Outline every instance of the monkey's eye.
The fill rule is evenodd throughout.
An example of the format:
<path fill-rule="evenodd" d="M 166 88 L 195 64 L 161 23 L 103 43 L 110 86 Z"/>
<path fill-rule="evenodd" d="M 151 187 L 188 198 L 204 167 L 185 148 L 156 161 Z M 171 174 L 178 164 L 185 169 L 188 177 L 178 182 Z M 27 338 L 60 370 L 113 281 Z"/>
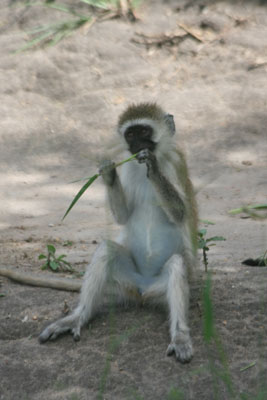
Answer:
<path fill-rule="evenodd" d="M 150 135 L 150 132 L 148 128 L 143 128 L 141 132 L 142 136 L 145 136 L 146 137 Z"/>
<path fill-rule="evenodd" d="M 140 135 L 144 138 L 150 138 L 153 132 L 152 128 L 150 126 L 146 125 L 141 125 L 139 131 Z"/>
<path fill-rule="evenodd" d="M 134 137 L 134 135 L 133 131 L 129 130 L 125 132 L 125 135 L 126 139 L 132 140 Z"/>

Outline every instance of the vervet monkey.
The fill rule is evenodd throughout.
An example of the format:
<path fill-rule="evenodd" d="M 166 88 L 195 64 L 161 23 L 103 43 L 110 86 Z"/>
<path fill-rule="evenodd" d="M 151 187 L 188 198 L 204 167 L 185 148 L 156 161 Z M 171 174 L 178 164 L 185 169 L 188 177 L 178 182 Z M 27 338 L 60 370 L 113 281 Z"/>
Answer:
<path fill-rule="evenodd" d="M 189 299 L 188 275 L 196 263 L 196 243 L 197 217 L 194 195 L 183 153 L 177 149 L 174 138 L 175 128 L 173 117 L 155 104 L 146 103 L 131 106 L 120 116 L 117 129 L 125 150 L 125 156 L 137 153 L 136 160 L 126 163 L 117 172 L 112 161 L 105 161 L 101 163 L 100 169 L 107 192 L 110 207 L 117 223 L 124 226 L 115 241 L 107 240 L 102 243 L 95 253 L 84 277 L 78 306 L 71 314 L 49 325 L 40 335 L 40 343 L 55 339 L 62 333 L 70 331 L 75 341 L 79 340 L 81 328 L 92 318 L 100 304 L 106 288 L 110 285 L 123 297 L 131 298 L 134 292 L 140 299 L 167 303 L 170 315 L 170 343 L 167 349 L 167 355 L 174 354 L 177 360 L 188 363 L 193 356 L 193 351 L 187 319 Z"/>

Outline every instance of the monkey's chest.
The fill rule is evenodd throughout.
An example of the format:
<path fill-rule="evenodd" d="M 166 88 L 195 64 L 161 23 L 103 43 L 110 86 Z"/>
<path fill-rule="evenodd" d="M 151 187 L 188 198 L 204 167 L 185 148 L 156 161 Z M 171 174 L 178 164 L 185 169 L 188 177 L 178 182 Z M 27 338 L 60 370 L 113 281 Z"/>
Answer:
<path fill-rule="evenodd" d="M 157 274 L 172 255 L 176 253 L 181 253 L 183 245 L 182 242 L 182 237 L 177 226 L 171 223 L 160 207 L 152 206 L 147 207 L 139 208 L 138 213 L 133 214 L 127 227 L 128 235 L 128 245 L 139 271 L 145 276 L 152 276 Z M 136 221 L 139 221 L 137 225 Z"/>

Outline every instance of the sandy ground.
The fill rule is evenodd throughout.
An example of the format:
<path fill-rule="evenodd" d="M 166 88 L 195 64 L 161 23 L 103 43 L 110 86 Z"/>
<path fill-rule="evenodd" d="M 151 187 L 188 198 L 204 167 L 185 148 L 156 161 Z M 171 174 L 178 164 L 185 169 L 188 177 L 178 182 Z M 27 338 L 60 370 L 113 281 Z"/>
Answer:
<path fill-rule="evenodd" d="M 94 183 L 63 223 L 61 218 L 80 185 L 68 183 L 77 178 L 92 175 L 97 170 L 96 161 L 108 138 L 112 136 L 119 113 L 131 102 L 157 101 L 169 112 L 175 115 L 177 130 L 177 142 L 182 143 L 187 155 L 193 181 L 201 189 L 198 194 L 200 217 L 216 223 L 208 228 L 208 236 L 221 235 L 228 239 L 211 248 L 209 256 L 209 269 L 212 273 L 213 287 L 212 293 L 216 328 L 226 355 L 235 392 L 231 396 L 220 378 L 216 395 L 215 379 L 208 366 L 214 361 L 213 371 L 221 371 L 220 357 L 215 345 L 209 350 L 203 341 L 202 324 L 201 287 L 205 279 L 204 269 L 200 262 L 197 282 L 192 286 L 191 329 L 196 354 L 190 364 L 182 365 L 165 356 L 168 340 L 168 323 L 165 312 L 143 308 L 117 309 L 111 319 L 107 307 L 83 333 L 80 343 L 73 343 L 71 336 L 40 346 L 37 339 L 39 333 L 49 320 L 56 319 L 66 306 L 74 307 L 78 294 L 16 284 L 1 277 L 0 296 L 0 400 L 93 399 L 227 399 L 232 398 L 267 399 L 266 268 L 251 268 L 240 265 L 243 259 L 260 256 L 266 249 L 267 235 L 265 222 L 228 214 L 229 210 L 246 204 L 266 202 L 267 164 L 267 79 L 267 7 L 264 1 L 147 1 L 138 12 L 139 21 L 133 24 L 123 20 L 108 20 L 77 32 L 54 47 L 13 55 L 13 51 L 23 45 L 29 37 L 27 31 L 34 26 L 51 22 L 53 18 L 62 18 L 62 14 L 50 10 L 9 8 L 12 1 L 2 0 L 0 7 L 0 175 L 0 242 L 1 266 L 15 267 L 19 270 L 45 276 L 50 272 L 40 270 L 39 254 L 45 251 L 47 243 L 55 244 L 58 254 L 66 253 L 75 270 L 83 271 L 98 243 L 105 237 L 113 237 L 118 228 L 112 224 L 105 205 L 102 182 Z M 139 32 L 151 36 L 181 32 L 181 22 L 200 36 L 201 42 L 189 36 L 182 43 L 162 46 L 135 44 L 132 39 L 140 39 Z M 183 397 L 170 397 L 171 388 L 179 389 Z"/>

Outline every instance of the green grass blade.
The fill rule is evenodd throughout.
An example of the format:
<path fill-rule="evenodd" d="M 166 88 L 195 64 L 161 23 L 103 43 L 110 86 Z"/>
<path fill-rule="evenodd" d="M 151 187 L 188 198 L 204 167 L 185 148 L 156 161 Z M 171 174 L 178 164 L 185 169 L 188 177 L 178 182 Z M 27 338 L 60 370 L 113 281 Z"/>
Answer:
<path fill-rule="evenodd" d="M 17 54 L 29 49 L 30 48 L 37 44 L 46 39 L 50 36 L 52 35 L 53 31 L 49 30 L 49 31 L 43 34 L 27 43 L 19 49 L 13 53 L 16 54 Z"/>
<path fill-rule="evenodd" d="M 65 218 L 76 203 L 87 189 L 100 175 L 101 174 L 96 174 L 90 178 L 80 190 L 75 197 L 71 203 L 69 207 L 63 217 L 62 220 Z"/>
<path fill-rule="evenodd" d="M 210 274 L 208 274 L 203 293 L 203 298 L 204 320 L 204 338 L 206 342 L 210 342 L 212 338 L 214 338 L 215 334 L 214 327 L 213 310 L 211 296 L 211 278 Z"/>
<path fill-rule="evenodd" d="M 235 209 L 230 210 L 229 213 L 234 215 L 237 214 L 242 213 L 244 210 L 249 209 L 256 210 L 267 209 L 267 204 L 258 204 L 254 205 L 251 205 L 242 207 Z"/>
<path fill-rule="evenodd" d="M 67 34 L 67 32 L 63 31 L 61 31 L 56 34 L 55 34 L 54 38 L 49 41 L 48 46 L 53 46 L 55 45 L 64 38 Z"/>
<path fill-rule="evenodd" d="M 114 165 L 114 168 L 117 168 L 119 166 L 123 165 L 123 164 L 133 160 L 134 159 L 135 159 L 137 154 L 135 154 L 130 157 Z M 81 181 L 90 179 L 90 177 L 87 177 L 83 178 L 70 182 L 71 183 L 76 183 Z M 100 173 L 99 175 L 101 175 Z"/>
<path fill-rule="evenodd" d="M 75 11 L 71 9 L 66 7 L 63 5 L 57 4 L 53 4 L 46 3 L 42 4 L 42 5 L 48 8 L 56 9 L 56 10 L 64 12 L 70 14 L 74 14 L 75 16 Z"/>
<path fill-rule="evenodd" d="M 63 217 L 62 220 L 64 220 L 64 219 L 76 203 L 83 194 L 87 189 L 101 174 L 99 173 L 89 178 L 85 178 L 72 182 L 72 183 L 80 181 L 85 179 L 89 179 L 85 184 L 80 190 L 73 200 Z M 114 165 L 114 169 L 115 168 L 122 165 L 127 162 L 131 161 L 136 158 L 136 154 L 135 154 L 130 157 Z"/>
<path fill-rule="evenodd" d="M 107 10 L 109 9 L 108 5 L 106 1 L 92 0 L 80 0 L 84 3 L 87 4 L 96 8 L 98 8 L 102 9 Z"/>
<path fill-rule="evenodd" d="M 256 365 L 256 362 L 257 361 L 253 362 L 246 366 L 240 369 L 240 372 L 246 371 L 248 369 Z"/>

